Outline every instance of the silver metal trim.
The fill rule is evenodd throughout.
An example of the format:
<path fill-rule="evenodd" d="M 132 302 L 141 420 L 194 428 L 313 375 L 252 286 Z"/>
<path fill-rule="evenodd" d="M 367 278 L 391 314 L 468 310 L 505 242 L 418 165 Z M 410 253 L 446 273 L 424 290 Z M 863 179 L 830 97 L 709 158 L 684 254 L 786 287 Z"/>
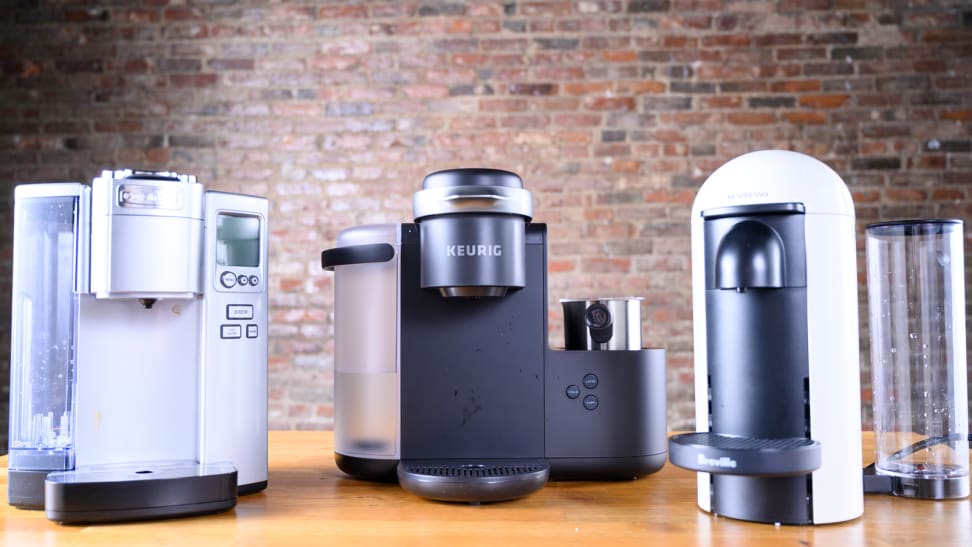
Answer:
<path fill-rule="evenodd" d="M 91 188 L 82 185 L 78 201 L 77 217 L 75 223 L 75 256 L 76 267 L 75 276 L 75 291 L 79 294 L 88 294 L 90 290 L 90 258 L 91 220 Z"/>
<path fill-rule="evenodd" d="M 38 183 L 20 184 L 15 187 L 15 199 L 25 199 L 51 197 L 76 196 L 81 196 L 84 190 L 87 186 L 81 183 L 75 182 L 63 182 L 61 183 Z"/>
<path fill-rule="evenodd" d="M 491 286 L 459 286 L 457 287 L 440 287 L 439 292 L 443 297 L 452 298 L 468 298 L 491 297 L 501 297 L 507 294 L 509 287 Z"/>
<path fill-rule="evenodd" d="M 429 216 L 463 213 L 485 213 L 518 215 L 530 220 L 533 215 L 532 195 L 526 189 L 497 186 L 453 186 L 428 188 L 416 192 L 413 197 L 413 216 L 416 221 Z"/>

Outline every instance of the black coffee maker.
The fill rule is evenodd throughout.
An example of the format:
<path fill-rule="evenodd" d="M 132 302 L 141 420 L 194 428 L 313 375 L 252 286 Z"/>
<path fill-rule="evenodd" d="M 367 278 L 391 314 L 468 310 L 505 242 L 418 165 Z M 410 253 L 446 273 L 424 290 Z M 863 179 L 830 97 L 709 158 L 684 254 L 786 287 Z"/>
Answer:
<path fill-rule="evenodd" d="M 532 200 L 516 173 L 489 169 L 456 169 L 429 174 L 414 199 L 415 224 L 361 226 L 342 231 L 335 248 L 322 252 L 322 267 L 335 271 L 335 455 L 339 468 L 353 477 L 369 480 L 398 480 L 405 490 L 435 500 L 474 502 L 509 500 L 532 493 L 552 479 L 631 479 L 659 470 L 666 459 L 665 350 L 553 351 L 547 345 L 546 226 L 532 223 Z"/>

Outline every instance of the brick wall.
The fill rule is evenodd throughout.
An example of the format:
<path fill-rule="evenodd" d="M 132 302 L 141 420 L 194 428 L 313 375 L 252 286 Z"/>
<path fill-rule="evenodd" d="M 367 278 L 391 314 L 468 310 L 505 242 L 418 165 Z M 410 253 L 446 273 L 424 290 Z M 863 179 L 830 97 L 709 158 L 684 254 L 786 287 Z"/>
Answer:
<path fill-rule="evenodd" d="M 708 174 L 731 157 L 756 149 L 787 148 L 811 154 L 830 164 L 851 186 L 860 222 L 922 216 L 972 217 L 972 6 L 927 0 L 623 0 L 450 2 L 197 0 L 87 1 L 55 2 L 22 0 L 0 7 L 0 175 L 7 203 L 0 205 L 2 358 L 9 338 L 9 198 L 13 181 L 87 180 L 107 166 L 162 168 L 194 173 L 212 189 L 264 194 L 272 199 L 270 421 L 274 428 L 326 428 L 332 421 L 332 279 L 319 268 L 319 251 L 332 245 L 339 230 L 353 224 L 409 220 L 411 194 L 428 171 L 459 166 L 490 166 L 518 171 L 534 194 L 537 220 L 550 223 L 551 340 L 561 340 L 558 297 L 606 294 L 645 296 L 645 341 L 667 348 L 671 428 L 693 427 L 688 215 L 695 192 Z M 869 399 L 868 358 L 862 353 L 865 402 Z"/>

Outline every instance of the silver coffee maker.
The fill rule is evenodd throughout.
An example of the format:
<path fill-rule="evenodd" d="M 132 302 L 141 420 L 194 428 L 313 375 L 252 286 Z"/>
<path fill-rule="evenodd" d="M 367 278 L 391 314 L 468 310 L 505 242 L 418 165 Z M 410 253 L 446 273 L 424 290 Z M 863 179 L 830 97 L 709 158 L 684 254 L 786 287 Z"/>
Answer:
<path fill-rule="evenodd" d="M 238 495 L 261 490 L 267 485 L 267 199 L 205 190 L 193 177 L 168 172 L 106 171 L 89 185 L 77 183 L 27 184 L 15 189 L 10 411 L 9 504 L 22 508 L 46 510 L 47 517 L 58 522 L 92 522 L 142 519 L 214 512 L 232 508 Z"/>

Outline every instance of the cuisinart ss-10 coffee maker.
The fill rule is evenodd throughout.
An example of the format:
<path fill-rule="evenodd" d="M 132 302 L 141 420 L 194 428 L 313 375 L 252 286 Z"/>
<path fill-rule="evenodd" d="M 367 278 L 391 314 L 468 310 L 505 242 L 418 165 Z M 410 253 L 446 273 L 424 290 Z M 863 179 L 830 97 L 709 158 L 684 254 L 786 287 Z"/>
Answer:
<path fill-rule="evenodd" d="M 193 177 L 162 172 L 125 171 L 106 171 L 91 184 L 61 183 L 20 185 L 15 189 L 9 469 L 9 503 L 20 508 L 45 508 L 48 518 L 62 522 L 90 522 L 178 516 L 223 510 L 235 506 L 237 493 L 260 491 L 267 485 L 267 199 L 205 190 Z"/>
<path fill-rule="evenodd" d="M 665 463 L 666 445 L 664 350 L 552 351 L 547 344 L 547 301 L 546 226 L 528 223 L 532 216 L 531 196 L 515 173 L 488 169 L 456 169 L 429 174 L 414 199 L 415 224 L 361 226 L 342 231 L 336 248 L 322 252 L 322 266 L 335 271 L 335 448 L 338 467 L 358 479 L 399 481 L 406 490 L 436 500 L 477 502 L 513 499 L 541 488 L 548 478 L 629 479 L 656 471 Z"/>
<path fill-rule="evenodd" d="M 672 463 L 698 472 L 698 504 L 703 510 L 734 518 L 768 523 L 813 524 L 847 521 L 863 514 L 863 494 L 859 466 L 861 455 L 855 216 L 850 194 L 840 177 L 821 161 L 790 151 L 760 151 L 737 157 L 714 172 L 699 190 L 692 211 L 693 310 L 697 433 L 675 436 L 669 445 Z"/>

